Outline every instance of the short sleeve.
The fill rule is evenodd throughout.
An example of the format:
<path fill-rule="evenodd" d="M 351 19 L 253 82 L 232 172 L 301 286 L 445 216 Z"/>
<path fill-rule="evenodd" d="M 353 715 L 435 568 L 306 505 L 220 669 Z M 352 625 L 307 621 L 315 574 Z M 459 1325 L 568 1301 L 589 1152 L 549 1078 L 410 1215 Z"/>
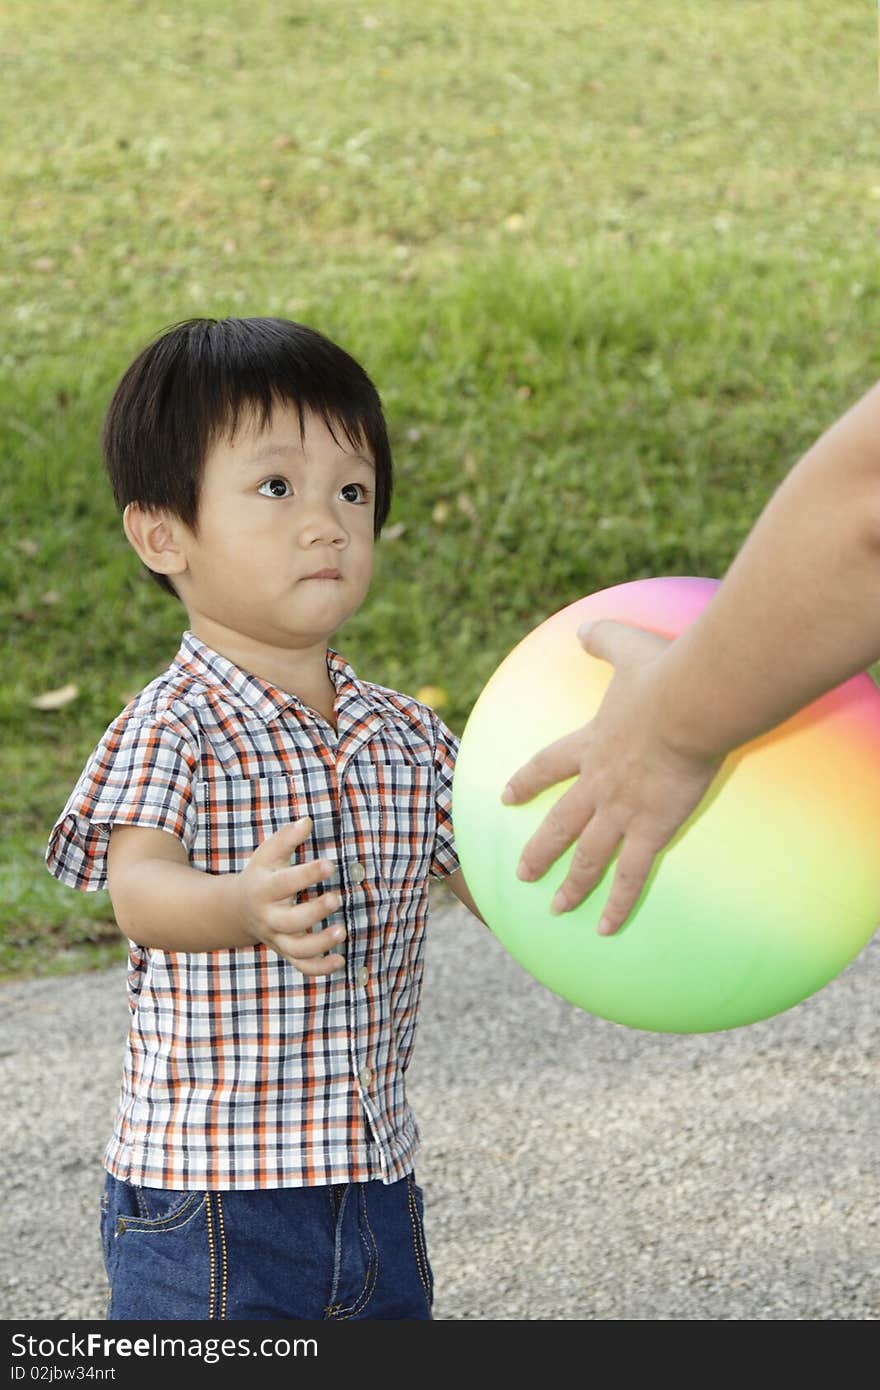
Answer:
<path fill-rule="evenodd" d="M 178 724 L 155 719 L 133 720 L 122 715 L 108 730 L 88 762 L 51 833 L 46 852 L 47 869 L 60 881 L 84 891 L 103 889 L 107 884 L 107 849 L 112 825 L 122 824 L 162 830 L 175 835 L 190 854 L 195 836 L 193 785 L 197 760 L 187 732 Z"/>
<path fill-rule="evenodd" d="M 433 719 L 435 738 L 434 764 L 436 776 L 435 791 L 437 819 L 436 834 L 430 872 L 434 877 L 445 877 L 458 871 L 460 866 L 455 846 L 452 818 L 452 783 L 460 739 L 435 715 Z"/>

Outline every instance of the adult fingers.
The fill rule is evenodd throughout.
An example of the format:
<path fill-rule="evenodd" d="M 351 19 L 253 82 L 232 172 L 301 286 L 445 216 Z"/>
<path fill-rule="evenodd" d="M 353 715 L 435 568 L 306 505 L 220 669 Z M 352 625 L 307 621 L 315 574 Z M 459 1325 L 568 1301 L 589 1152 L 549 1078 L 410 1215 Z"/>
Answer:
<path fill-rule="evenodd" d="M 530 800 L 539 792 L 549 786 L 576 775 L 580 767 L 580 753 L 583 747 L 588 726 L 584 726 L 542 749 L 515 772 L 502 793 L 502 801 L 506 804 L 516 804 Z"/>
<path fill-rule="evenodd" d="M 591 721 L 542 749 L 513 774 L 502 794 L 504 804 L 518 804 L 529 800 L 548 786 L 576 775 L 580 769 L 580 760 L 590 741 Z M 617 667 L 642 664 L 669 645 L 670 640 L 647 629 L 609 619 L 602 619 L 584 623 L 577 632 L 584 648 L 588 653 Z"/>
<path fill-rule="evenodd" d="M 608 899 L 604 907 L 597 930 L 599 935 L 613 935 L 623 926 L 638 901 L 659 850 L 648 842 L 631 837 L 625 841 L 618 862 Z"/>
<path fill-rule="evenodd" d="M 621 838 L 621 832 L 618 824 L 597 812 L 579 836 L 567 875 L 551 903 L 551 910 L 555 913 L 569 911 L 578 905 L 592 891 L 603 875 L 617 848 Z"/>
<path fill-rule="evenodd" d="M 600 825 L 598 814 L 579 841 L 568 872 L 551 905 L 553 912 L 565 912 L 573 910 L 589 895 L 603 875 L 620 843 L 621 831 L 612 821 Z M 658 846 L 630 833 L 623 841 L 608 898 L 603 909 L 597 930 L 600 935 L 612 935 L 623 926 L 638 901 L 659 850 Z"/>
<path fill-rule="evenodd" d="M 593 814 L 594 806 L 588 786 L 581 779 L 568 789 L 557 801 L 547 814 L 538 830 L 523 847 L 516 875 L 523 881 L 533 881 L 543 876 L 552 863 L 580 836 Z"/>

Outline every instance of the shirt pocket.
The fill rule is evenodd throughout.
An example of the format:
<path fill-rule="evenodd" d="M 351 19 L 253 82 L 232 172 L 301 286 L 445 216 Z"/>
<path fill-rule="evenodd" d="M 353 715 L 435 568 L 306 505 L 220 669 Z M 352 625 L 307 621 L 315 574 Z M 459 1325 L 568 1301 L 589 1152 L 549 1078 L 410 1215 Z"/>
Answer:
<path fill-rule="evenodd" d="M 429 874 L 436 830 L 436 809 L 434 797 L 434 771 L 431 766 L 402 763 L 381 763 L 375 765 L 375 798 L 373 818 L 377 833 L 377 860 L 382 888 L 393 898 L 421 893 Z"/>
<path fill-rule="evenodd" d="M 211 873 L 240 872 L 258 846 L 268 837 L 311 811 L 303 792 L 290 775 L 276 774 L 257 778 L 214 777 L 200 784 L 196 790 L 197 816 L 197 833 L 191 862 Z"/>

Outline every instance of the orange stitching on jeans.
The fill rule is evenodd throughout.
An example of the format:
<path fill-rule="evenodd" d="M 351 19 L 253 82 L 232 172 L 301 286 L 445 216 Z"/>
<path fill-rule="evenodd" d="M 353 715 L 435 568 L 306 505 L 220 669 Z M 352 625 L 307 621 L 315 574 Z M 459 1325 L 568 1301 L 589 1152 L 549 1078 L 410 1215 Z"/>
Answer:
<path fill-rule="evenodd" d="M 206 1193 L 206 1205 L 209 1254 L 209 1305 L 208 1318 L 213 1320 L 214 1316 L 215 1276 L 215 1254 L 211 1210 L 210 1193 Z"/>
<path fill-rule="evenodd" d="M 222 1256 L 221 1310 L 219 1315 L 222 1320 L 226 1320 L 227 1292 L 227 1252 L 221 1195 L 218 1191 L 216 1195 Z"/>

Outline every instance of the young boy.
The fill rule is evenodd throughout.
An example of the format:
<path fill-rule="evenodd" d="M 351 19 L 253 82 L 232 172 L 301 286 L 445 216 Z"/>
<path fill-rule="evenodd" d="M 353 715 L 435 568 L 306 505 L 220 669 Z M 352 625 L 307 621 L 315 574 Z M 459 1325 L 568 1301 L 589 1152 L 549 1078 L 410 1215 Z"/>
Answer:
<path fill-rule="evenodd" d="M 440 877 L 479 916 L 458 867 L 449 814 L 456 739 L 431 709 L 402 694 L 360 680 L 327 640 L 367 597 L 375 540 L 389 511 L 393 465 L 379 396 L 360 365 L 323 335 L 290 321 L 258 319 L 183 322 L 142 351 L 119 383 L 104 423 L 104 455 L 129 541 L 147 568 L 186 608 L 189 625 L 173 663 L 125 708 L 99 742 L 51 834 L 46 864 L 60 880 L 85 891 L 108 887 L 117 920 L 130 945 L 129 999 L 132 1019 L 114 1131 L 106 1152 L 102 1231 L 112 1319 L 430 1318 L 433 1288 L 413 1163 L 419 1136 L 403 1090 L 417 1022 L 430 873 Z"/>

